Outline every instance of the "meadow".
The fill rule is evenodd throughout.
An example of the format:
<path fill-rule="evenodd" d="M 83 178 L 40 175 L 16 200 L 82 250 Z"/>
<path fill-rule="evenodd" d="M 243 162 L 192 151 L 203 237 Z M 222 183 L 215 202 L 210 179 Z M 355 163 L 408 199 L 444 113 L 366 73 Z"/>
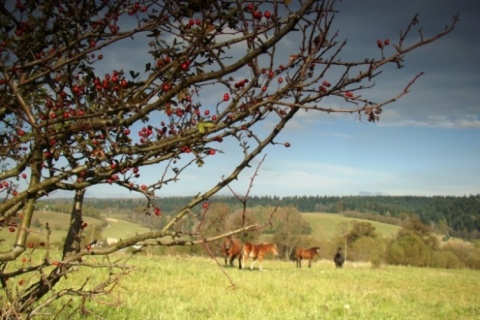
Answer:
<path fill-rule="evenodd" d="M 215 260 L 210 258 L 189 256 L 135 256 L 131 262 L 136 265 L 136 269 L 121 281 L 121 286 L 102 304 L 88 302 L 86 308 L 106 319 L 162 319 L 166 320 L 203 319 L 370 319 L 477 319 L 480 312 L 480 295 L 478 295 L 479 271 L 465 270 L 454 270 L 385 266 L 373 268 L 368 264 L 347 263 L 343 269 L 335 269 L 332 261 L 322 260 L 314 262 L 311 268 L 296 269 L 294 262 L 264 260 L 264 271 L 232 268 L 221 269 Z M 82 283 L 87 276 L 94 278 L 102 273 L 99 269 L 77 271 L 75 278 Z M 80 315 L 72 310 L 67 319 L 94 319 L 94 316 Z M 218 262 L 223 265 L 223 259 L 219 257 Z M 120 303 L 114 307 L 107 303 Z M 229 279 L 234 282 L 233 287 Z"/>
<path fill-rule="evenodd" d="M 42 319 L 49 319 L 61 309 L 65 311 L 58 319 L 139 319 L 143 320 L 208 319 L 407 319 L 478 319 L 480 312 L 480 296 L 478 290 L 480 271 L 384 266 L 373 268 L 370 264 L 348 262 L 343 269 L 335 269 L 332 260 L 317 260 L 309 269 L 304 261 L 304 268 L 297 269 L 294 262 L 269 259 L 264 262 L 264 271 L 240 270 L 236 268 L 223 268 L 223 258 L 214 259 L 187 255 L 140 255 L 131 256 L 128 264 L 135 267 L 108 296 L 88 299 L 86 306 L 92 314 L 80 314 L 73 304 L 64 309 L 65 300 L 51 307 Z M 339 235 L 343 224 L 356 220 L 336 214 L 316 213 L 303 213 L 304 217 L 312 227 L 312 234 L 315 238 L 329 240 Z M 80 286 L 89 278 L 87 286 L 96 284 L 100 278 L 109 273 L 108 269 L 82 268 L 72 273 L 56 290 L 71 286 L 73 282 Z M 108 228 L 103 232 L 103 236 L 119 238 L 148 229 L 119 219 L 110 219 Z M 50 223 L 53 241 L 61 240 L 68 226 L 68 215 L 56 213 L 42 212 L 41 219 Z M 399 231 L 397 226 L 371 222 L 379 233 L 387 238 Z M 94 225 L 100 225 L 101 221 L 87 217 L 86 236 L 90 235 Z M 110 256 L 110 261 L 130 258 L 127 253 L 117 253 Z M 60 258 L 61 252 L 54 249 L 51 253 L 52 259 Z M 86 264 L 91 259 L 100 260 L 106 258 L 91 256 L 85 259 Z M 15 233 L 4 233 L 7 240 Z M 79 303 L 79 298 L 74 298 L 72 302 Z M 41 226 L 37 232 L 44 233 Z M 322 252 L 320 257 L 327 258 Z M 10 242 L 4 241 L 3 246 Z"/>

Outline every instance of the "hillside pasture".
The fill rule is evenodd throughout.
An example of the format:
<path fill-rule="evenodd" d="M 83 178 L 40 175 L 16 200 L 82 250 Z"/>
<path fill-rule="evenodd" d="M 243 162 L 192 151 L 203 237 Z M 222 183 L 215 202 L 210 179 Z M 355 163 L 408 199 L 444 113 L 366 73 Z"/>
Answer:
<path fill-rule="evenodd" d="M 51 232 L 50 239 L 50 243 L 54 244 L 63 242 L 66 236 L 70 222 L 70 215 L 64 213 L 49 211 L 37 211 L 28 237 L 27 241 L 40 242 L 46 242 L 47 236 L 47 230 L 46 228 L 47 222 Z M 102 238 L 105 239 L 108 237 L 119 239 L 150 231 L 149 229 L 132 222 L 114 218 L 107 218 L 108 225 L 102 232 Z M 87 216 L 84 219 L 88 226 L 84 229 L 84 236 L 91 239 L 94 235 L 94 232 L 98 232 L 100 227 L 105 223 L 102 220 Z M 16 232 L 9 232 L 6 227 L 1 233 L 1 239 L 5 240 L 0 242 L 0 251 L 5 251 L 10 249 L 16 237 Z"/>
<path fill-rule="evenodd" d="M 294 263 L 275 260 L 264 260 L 264 272 L 228 268 L 224 270 L 236 285 L 232 286 L 222 270 L 213 259 L 187 256 L 135 256 L 131 262 L 137 268 L 130 275 L 122 280 L 118 293 L 109 297 L 103 304 L 87 303 L 87 309 L 100 315 L 105 319 L 161 319 L 165 320 L 202 319 L 346 319 L 475 319 L 480 313 L 480 297 L 477 293 L 480 272 L 468 270 L 450 270 L 387 266 L 374 269 L 368 264 L 357 264 L 347 263 L 343 269 L 335 269 L 333 262 L 324 260 L 313 263 L 312 268 L 296 269 Z M 103 271 L 91 269 L 75 273 L 79 283 L 88 276 L 94 277 Z M 71 320 L 87 318 L 72 311 Z M 105 303 L 119 303 L 116 308 Z M 222 258 L 217 261 L 222 265 Z"/>
<path fill-rule="evenodd" d="M 331 240 L 342 235 L 346 231 L 342 228 L 346 227 L 347 233 L 351 228 L 353 222 L 366 222 L 372 224 L 375 228 L 377 233 L 385 238 L 390 238 L 395 236 L 401 227 L 389 224 L 373 221 L 360 219 L 345 217 L 341 214 L 321 213 L 312 212 L 310 213 L 302 213 L 303 218 L 309 223 L 312 229 L 312 237 L 322 239 Z"/>

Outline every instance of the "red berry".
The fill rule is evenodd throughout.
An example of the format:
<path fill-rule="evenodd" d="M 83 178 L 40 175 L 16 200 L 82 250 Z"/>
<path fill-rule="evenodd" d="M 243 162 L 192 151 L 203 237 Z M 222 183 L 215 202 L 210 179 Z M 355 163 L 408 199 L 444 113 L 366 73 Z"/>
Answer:
<path fill-rule="evenodd" d="M 227 93 L 225 93 L 223 97 L 223 101 L 228 101 L 230 98 L 229 94 Z"/>
<path fill-rule="evenodd" d="M 72 88 L 72 92 L 75 94 L 79 94 L 81 91 L 81 90 L 80 86 L 76 85 L 75 84 Z"/>
<path fill-rule="evenodd" d="M 271 15 L 270 10 L 269 12 L 268 10 L 264 12 L 264 17 L 268 19 L 270 19 Z"/>
<path fill-rule="evenodd" d="M 9 230 L 11 232 L 15 232 L 15 228 L 14 227 L 10 227 Z"/>
<path fill-rule="evenodd" d="M 147 188 L 147 186 L 146 185 L 142 185 L 141 188 L 142 190 L 146 190 Z"/>
<path fill-rule="evenodd" d="M 388 38 L 384 40 L 384 42 L 385 46 L 389 45 L 390 42 Z"/>
<path fill-rule="evenodd" d="M 382 40 L 378 39 L 380 40 L 377 40 L 377 45 L 379 48 L 383 48 L 384 45 L 383 44 Z"/>
<path fill-rule="evenodd" d="M 156 216 L 160 216 L 161 214 L 161 210 L 159 208 L 155 208 L 155 214 Z"/>
<path fill-rule="evenodd" d="M 206 209 L 210 206 L 209 205 L 206 201 L 205 204 L 204 202 L 202 206 L 205 210 Z"/>
<path fill-rule="evenodd" d="M 290 147 L 290 143 L 289 142 L 285 142 L 284 145 L 285 147 L 289 148 Z"/>
<path fill-rule="evenodd" d="M 278 83 L 282 83 L 283 82 L 283 78 L 281 77 L 278 78 Z"/>
<path fill-rule="evenodd" d="M 256 19 L 261 19 L 262 17 L 262 12 L 258 10 L 253 13 L 255 14 L 253 14 Z"/>

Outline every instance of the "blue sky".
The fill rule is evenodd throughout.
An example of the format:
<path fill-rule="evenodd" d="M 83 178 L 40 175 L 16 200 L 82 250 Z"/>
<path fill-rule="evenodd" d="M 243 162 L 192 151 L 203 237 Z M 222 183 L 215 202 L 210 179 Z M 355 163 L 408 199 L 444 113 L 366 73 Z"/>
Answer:
<path fill-rule="evenodd" d="M 292 147 L 271 146 L 266 149 L 266 157 L 259 169 L 251 193 L 257 195 L 354 195 L 373 194 L 396 195 L 451 195 L 460 196 L 480 193 L 480 103 L 478 97 L 480 86 L 480 6 L 479 1 L 423 0 L 392 1 L 376 0 L 355 1 L 346 0 L 337 3 L 338 12 L 333 29 L 339 30 L 339 40 L 347 39 L 348 43 L 343 54 L 359 59 L 378 54 L 375 40 L 389 38 L 394 42 L 398 37 L 400 29 L 404 29 L 414 15 L 418 13 L 425 37 L 442 30 L 456 12 L 460 14 L 460 20 L 453 33 L 407 56 L 405 67 L 399 70 L 388 69 L 376 82 L 376 86 L 368 92 L 370 98 L 381 100 L 399 92 L 420 71 L 426 72 L 413 86 L 410 93 L 395 103 L 385 107 L 379 122 L 374 124 L 358 119 L 358 115 L 344 114 L 338 115 L 304 112 L 286 128 L 277 141 L 288 141 Z M 157 196 L 186 196 L 195 194 L 215 185 L 221 176 L 229 174 L 241 156 L 237 147 L 233 145 L 222 145 L 224 153 L 218 153 L 201 168 L 191 167 L 180 176 L 180 181 L 165 188 Z M 135 196 L 116 187 L 103 185 L 87 191 L 89 197 Z M 239 195 L 244 195 L 261 157 L 253 163 L 252 169 L 242 173 L 239 180 L 230 186 Z M 120 63 L 142 51 L 137 47 L 116 51 L 109 60 L 111 68 L 126 68 Z M 142 168 L 139 183 L 152 183 L 159 179 L 162 173 L 158 168 Z M 284 46 L 294 45 L 291 39 L 286 39 Z M 225 188 L 220 194 L 231 194 Z"/>

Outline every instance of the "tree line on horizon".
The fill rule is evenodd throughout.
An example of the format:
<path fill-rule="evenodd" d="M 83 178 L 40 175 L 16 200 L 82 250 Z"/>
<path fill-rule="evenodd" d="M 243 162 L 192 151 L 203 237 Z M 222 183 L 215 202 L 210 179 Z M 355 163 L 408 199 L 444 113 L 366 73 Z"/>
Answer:
<path fill-rule="evenodd" d="M 438 233 L 448 237 L 456 237 L 468 240 L 480 239 L 480 195 L 460 196 L 377 196 L 288 196 L 284 197 L 274 196 L 250 196 L 248 200 L 248 207 L 267 206 L 293 206 L 300 212 L 316 212 L 341 213 L 351 217 L 360 218 L 398 225 L 398 221 L 408 215 L 416 217 L 423 223 L 430 226 Z M 84 215 L 97 216 L 110 212 L 129 212 L 127 219 L 138 223 L 135 212 L 143 212 L 145 199 L 131 198 L 124 199 L 104 198 L 90 198 L 85 200 Z M 156 204 L 161 210 L 163 215 L 170 215 L 187 203 L 190 197 L 166 197 L 155 200 Z M 39 201 L 39 208 L 47 208 L 52 211 L 67 212 L 71 211 L 71 203 L 67 199 L 60 198 Z M 234 196 L 215 196 L 210 199 L 210 203 L 225 203 L 232 211 L 240 208 L 240 204 Z"/>

